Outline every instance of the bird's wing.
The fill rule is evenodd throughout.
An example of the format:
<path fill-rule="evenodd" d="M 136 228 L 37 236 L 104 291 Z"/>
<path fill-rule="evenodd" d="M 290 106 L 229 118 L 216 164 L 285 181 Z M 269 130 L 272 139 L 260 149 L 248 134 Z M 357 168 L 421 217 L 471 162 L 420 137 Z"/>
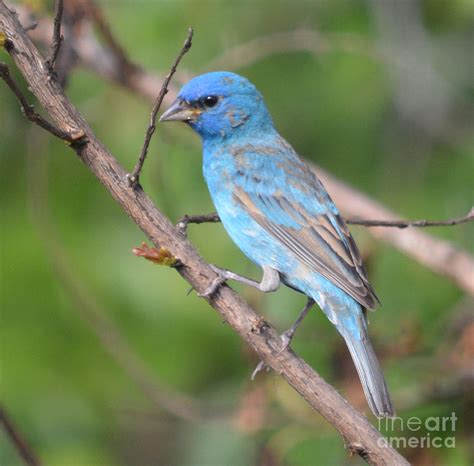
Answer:
<path fill-rule="evenodd" d="M 267 170 L 263 167 L 257 174 L 241 178 L 236 184 L 234 199 L 245 208 L 253 219 L 312 270 L 316 271 L 347 293 L 366 308 L 373 309 L 378 298 L 369 282 L 360 254 L 350 232 L 322 184 L 301 160 L 291 158 L 272 165 L 272 170 Z"/>

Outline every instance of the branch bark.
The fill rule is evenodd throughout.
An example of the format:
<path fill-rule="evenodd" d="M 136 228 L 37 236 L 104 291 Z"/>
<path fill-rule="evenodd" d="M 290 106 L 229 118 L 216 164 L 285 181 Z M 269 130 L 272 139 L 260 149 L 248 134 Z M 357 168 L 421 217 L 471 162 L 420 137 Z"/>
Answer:
<path fill-rule="evenodd" d="M 87 135 L 87 141 L 82 145 L 72 147 L 78 156 L 120 204 L 124 210 L 157 247 L 163 246 L 184 265 L 176 269 L 197 291 L 204 291 L 216 276 L 208 264 L 204 262 L 189 242 L 181 236 L 166 217 L 156 208 L 140 186 L 129 187 L 125 171 L 97 138 L 77 110 L 66 97 L 55 80 L 49 78 L 46 63 L 24 31 L 15 14 L 0 0 L 0 31 L 4 33 L 13 45 L 9 52 L 35 95 L 58 127 L 67 132 L 80 129 Z M 229 287 L 223 286 L 210 298 L 206 299 L 263 360 L 278 373 L 315 409 L 339 431 L 351 451 L 358 454 L 372 465 L 408 465 L 407 461 L 393 449 L 385 444 L 381 435 L 364 417 L 351 406 L 304 361 L 289 349 L 280 353 L 281 342 L 276 330 L 262 319 Z"/>

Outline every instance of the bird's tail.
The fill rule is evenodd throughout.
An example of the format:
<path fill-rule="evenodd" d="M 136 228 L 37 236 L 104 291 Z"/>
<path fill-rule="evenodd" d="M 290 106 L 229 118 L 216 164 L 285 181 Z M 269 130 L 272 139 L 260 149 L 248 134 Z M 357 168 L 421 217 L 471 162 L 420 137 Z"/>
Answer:
<path fill-rule="evenodd" d="M 341 334 L 344 338 L 353 360 L 359 376 L 368 404 L 375 416 L 380 417 L 392 417 L 396 415 L 393 407 L 383 374 L 373 348 L 368 338 L 367 331 L 364 324 L 360 330 L 362 338 L 355 336 L 349 332 L 339 330 Z"/>

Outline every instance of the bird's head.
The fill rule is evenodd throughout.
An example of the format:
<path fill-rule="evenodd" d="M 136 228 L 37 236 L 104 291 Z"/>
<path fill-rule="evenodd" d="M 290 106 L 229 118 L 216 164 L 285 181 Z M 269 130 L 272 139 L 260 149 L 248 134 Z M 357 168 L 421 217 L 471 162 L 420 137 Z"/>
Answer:
<path fill-rule="evenodd" d="M 161 116 L 160 121 L 182 121 L 188 124 L 204 139 L 225 138 L 238 132 L 264 131 L 268 127 L 272 127 L 272 121 L 261 95 L 253 84 L 243 77 L 230 72 L 212 72 L 195 77 L 183 86 L 176 100 L 165 113 Z"/>

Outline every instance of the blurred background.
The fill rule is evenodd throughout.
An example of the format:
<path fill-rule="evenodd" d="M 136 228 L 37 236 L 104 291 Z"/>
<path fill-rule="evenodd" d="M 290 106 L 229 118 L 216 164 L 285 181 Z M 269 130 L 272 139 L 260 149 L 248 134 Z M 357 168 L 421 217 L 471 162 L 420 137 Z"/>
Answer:
<path fill-rule="evenodd" d="M 339 435 L 275 374 L 268 371 L 249 381 L 258 359 L 219 317 L 172 269 L 156 266 L 132 255 L 131 250 L 146 238 L 66 146 L 25 121 L 14 98 L 4 84 L 0 85 L 1 281 L 1 319 L 0 332 L 1 404 L 46 466 L 131 465 L 358 465 L 363 461 L 349 455 Z M 101 140 L 130 171 L 141 148 L 151 106 L 146 97 L 154 94 L 180 48 L 189 26 L 195 27 L 194 45 L 178 70 L 174 87 L 199 73 L 217 69 L 235 70 L 249 78 L 262 91 L 279 132 L 303 155 L 343 181 L 406 218 L 449 219 L 467 214 L 473 202 L 473 58 L 474 4 L 471 0 L 377 1 L 225 1 L 65 0 L 66 41 L 59 61 L 61 80 L 67 73 L 67 93 Z M 383 306 L 370 316 L 370 334 L 384 370 L 400 418 L 457 415 L 456 430 L 435 435 L 455 436 L 455 448 L 399 448 L 416 465 L 468 465 L 474 463 L 473 384 L 474 337 L 473 303 L 466 290 L 386 243 L 376 240 L 365 227 L 351 226 Z M 174 223 L 184 214 L 208 213 L 214 210 L 201 175 L 200 141 L 185 125 L 159 125 L 141 180 L 144 189 Z M 296 335 L 292 348 L 359 409 L 369 414 L 353 365 L 341 338 L 318 309 L 308 317 Z M 189 238 L 209 262 L 258 278 L 260 273 L 233 245 L 220 224 L 190 226 Z M 268 295 L 232 284 L 266 318 L 282 331 L 292 324 L 305 299 L 287 288 Z M 44 51 L 53 13 L 52 2 L 32 0 L 15 4 L 27 26 L 35 15 L 39 25 L 30 34 Z M 473 224 L 422 230 L 426 234 L 473 253 Z M 3 431 L 0 435 L 0 464 L 8 466 L 23 464 Z M 388 432 L 388 436 L 428 436 L 424 426 L 418 432 Z M 107 35 L 106 23 L 126 54 L 122 55 Z M 159 77 L 151 83 L 141 69 Z M 12 64 L 5 51 L 0 51 L 1 60 Z M 25 83 L 12 67 L 26 93 Z"/>

